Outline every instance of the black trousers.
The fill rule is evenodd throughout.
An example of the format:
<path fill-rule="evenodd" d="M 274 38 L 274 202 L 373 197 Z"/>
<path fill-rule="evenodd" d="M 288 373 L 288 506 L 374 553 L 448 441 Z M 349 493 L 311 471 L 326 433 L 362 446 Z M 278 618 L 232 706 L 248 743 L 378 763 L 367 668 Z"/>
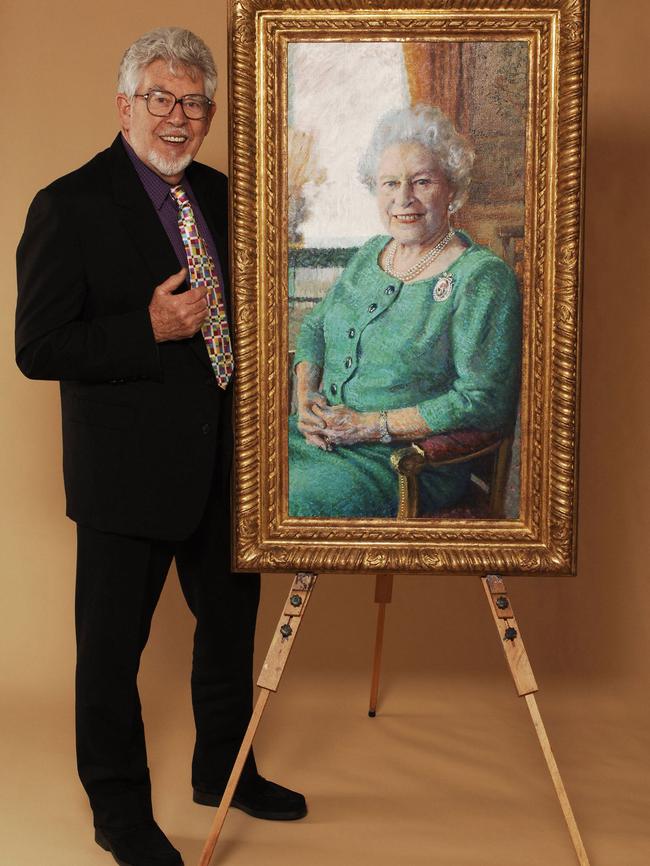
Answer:
<path fill-rule="evenodd" d="M 151 794 L 140 702 L 136 682 L 141 654 L 149 636 L 151 622 L 171 561 L 175 557 L 183 594 L 196 620 L 191 683 L 196 739 L 192 768 L 192 786 L 217 793 L 224 789 L 252 711 L 252 671 L 254 631 L 260 590 L 259 575 L 231 573 L 230 564 L 229 492 L 227 479 L 216 476 L 205 512 L 198 529 L 186 541 L 170 542 L 125 537 L 78 526 L 76 613 L 77 649 L 76 696 L 77 769 L 91 803 L 96 827 L 128 827 L 151 818 Z M 251 752 L 243 777 L 256 772 L 254 759 Z"/>

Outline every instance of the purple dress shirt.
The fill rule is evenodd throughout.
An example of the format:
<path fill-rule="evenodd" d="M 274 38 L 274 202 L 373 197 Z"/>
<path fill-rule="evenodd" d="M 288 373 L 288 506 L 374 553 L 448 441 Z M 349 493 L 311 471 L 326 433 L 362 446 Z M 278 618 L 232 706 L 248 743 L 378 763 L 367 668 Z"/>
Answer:
<path fill-rule="evenodd" d="M 181 267 L 187 267 L 187 258 L 178 223 L 178 206 L 170 193 L 171 186 L 144 163 L 122 135 L 122 142 L 149 197 L 156 211 L 176 254 Z M 185 175 L 179 184 L 186 192 L 190 200 L 200 234 L 205 241 L 208 252 L 214 263 L 222 290 L 225 291 L 219 258 L 214 240 L 199 206 L 188 179 Z"/>

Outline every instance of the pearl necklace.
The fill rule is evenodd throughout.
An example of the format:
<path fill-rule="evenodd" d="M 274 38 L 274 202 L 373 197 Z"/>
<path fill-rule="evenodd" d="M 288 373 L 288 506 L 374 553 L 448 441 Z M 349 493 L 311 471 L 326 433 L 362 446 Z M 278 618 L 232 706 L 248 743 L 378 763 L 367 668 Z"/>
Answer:
<path fill-rule="evenodd" d="M 385 262 L 385 268 L 389 274 L 403 281 L 408 281 L 420 273 L 434 260 L 438 257 L 455 235 L 455 229 L 450 229 L 447 235 L 440 240 L 433 248 L 426 253 L 413 265 L 404 272 L 398 272 L 394 270 L 393 265 L 398 245 L 397 239 L 393 239 L 392 244 L 387 254 Z"/>

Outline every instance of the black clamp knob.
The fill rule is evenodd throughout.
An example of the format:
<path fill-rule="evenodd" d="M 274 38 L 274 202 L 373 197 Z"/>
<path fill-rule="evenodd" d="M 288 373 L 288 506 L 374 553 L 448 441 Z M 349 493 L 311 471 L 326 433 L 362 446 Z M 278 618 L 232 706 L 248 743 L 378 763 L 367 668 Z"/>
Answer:
<path fill-rule="evenodd" d="M 507 597 L 503 596 L 498 596 L 495 602 L 496 606 L 501 610 L 504 610 L 510 607 Z"/>
<path fill-rule="evenodd" d="M 280 632 L 283 638 L 288 638 L 292 635 L 293 631 L 292 627 L 287 623 L 280 628 Z"/>
<path fill-rule="evenodd" d="M 302 600 L 301 596 L 296 594 L 297 595 L 292 595 L 290 598 L 290 604 L 294 607 L 300 607 L 302 604 Z"/>
<path fill-rule="evenodd" d="M 514 641 L 518 634 L 517 630 L 513 627 L 507 627 L 505 633 L 504 640 L 509 641 Z"/>

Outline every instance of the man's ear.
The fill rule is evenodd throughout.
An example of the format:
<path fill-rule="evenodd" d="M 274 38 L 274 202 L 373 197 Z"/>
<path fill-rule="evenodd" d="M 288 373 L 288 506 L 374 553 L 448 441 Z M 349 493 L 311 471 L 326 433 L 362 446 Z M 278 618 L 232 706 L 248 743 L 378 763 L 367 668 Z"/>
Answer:
<path fill-rule="evenodd" d="M 121 126 L 123 131 L 127 132 L 130 128 L 132 103 L 124 93 L 118 93 L 116 97 L 116 103 Z"/>

